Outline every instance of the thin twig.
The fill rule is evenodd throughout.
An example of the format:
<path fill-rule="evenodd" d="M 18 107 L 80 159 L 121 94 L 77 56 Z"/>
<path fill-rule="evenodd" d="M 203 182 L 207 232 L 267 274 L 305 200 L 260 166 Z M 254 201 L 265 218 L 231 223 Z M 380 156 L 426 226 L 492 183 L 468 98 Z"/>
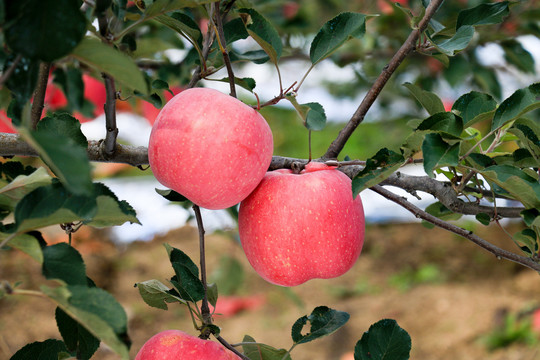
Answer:
<path fill-rule="evenodd" d="M 234 353 L 242 359 L 245 360 L 251 360 L 233 347 L 233 346 L 220 336 L 216 336 L 216 338 L 221 344 Z"/>
<path fill-rule="evenodd" d="M 7 81 L 14 71 L 18 65 L 22 58 L 22 55 L 18 54 L 20 55 L 17 55 L 13 62 L 8 69 L 4 72 L 0 78 L 0 87 Z"/>
<path fill-rule="evenodd" d="M 212 324 L 212 317 L 208 303 L 207 290 L 206 262 L 205 259 L 205 232 L 204 228 L 201 214 L 199 206 L 194 204 L 192 208 L 194 210 L 198 228 L 199 234 L 200 261 L 201 280 L 204 290 L 204 295 L 202 300 L 201 309 L 201 313 L 203 324 L 203 329 L 205 324 L 206 325 Z M 209 333 L 207 334 L 201 334 L 203 338 L 208 339 Z"/>
<path fill-rule="evenodd" d="M 105 84 L 106 92 L 106 102 L 104 106 L 106 129 L 106 135 L 104 143 L 104 154 L 106 158 L 112 157 L 116 149 L 117 144 L 116 142 L 119 130 L 117 126 L 116 117 L 116 92 L 115 83 L 113 78 L 107 74 L 103 73 L 102 76 L 104 80 Z"/>
<path fill-rule="evenodd" d="M 417 217 L 448 231 L 452 232 L 465 238 L 495 255 L 498 259 L 503 258 L 540 272 L 540 263 L 537 262 L 530 258 L 518 255 L 500 248 L 490 243 L 476 235 L 472 232 L 442 220 L 426 212 L 409 202 L 404 198 L 395 194 L 379 185 L 376 185 L 370 188 L 373 191 L 403 207 Z"/>
<path fill-rule="evenodd" d="M 416 47 L 416 43 L 420 35 L 427 27 L 429 22 L 443 1 L 444 0 L 432 0 L 427 8 L 424 16 L 420 22 L 417 28 L 413 30 L 405 42 L 385 67 L 368 92 L 352 117 L 329 147 L 327 151 L 323 156 L 323 159 L 335 159 L 343 149 L 348 140 L 359 124 L 363 121 L 365 116 L 379 95 L 386 83 L 402 62 Z"/>
<path fill-rule="evenodd" d="M 218 1 L 212 4 L 215 8 L 215 17 L 217 38 L 225 65 L 228 73 L 230 88 L 230 95 L 235 98 L 237 97 L 235 85 L 235 79 L 233 70 L 229 55 L 226 46 L 226 40 L 223 28 L 223 20 L 220 13 L 219 8 L 222 1 Z"/>
<path fill-rule="evenodd" d="M 37 124 L 41 118 L 42 113 L 44 108 L 44 102 L 45 96 L 49 75 L 50 67 L 50 63 L 42 62 L 39 67 L 38 79 L 35 91 L 34 90 L 33 101 L 31 111 L 31 128 L 36 130 Z"/>

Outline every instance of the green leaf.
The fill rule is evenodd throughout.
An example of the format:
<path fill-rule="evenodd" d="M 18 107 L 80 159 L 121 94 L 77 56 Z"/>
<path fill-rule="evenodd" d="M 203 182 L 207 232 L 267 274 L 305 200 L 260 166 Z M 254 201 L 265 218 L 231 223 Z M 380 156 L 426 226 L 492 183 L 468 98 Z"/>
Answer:
<path fill-rule="evenodd" d="M 474 81 L 483 91 L 488 92 L 497 99 L 501 98 L 502 91 L 501 86 L 495 73 L 493 69 L 478 65 L 473 67 L 469 74 L 472 73 Z"/>
<path fill-rule="evenodd" d="M 501 1 L 503 2 L 481 4 L 473 8 L 460 11 L 456 25 L 456 29 L 469 25 L 474 26 L 496 24 L 502 22 L 505 17 L 509 14 L 509 1 Z"/>
<path fill-rule="evenodd" d="M 472 91 L 459 97 L 453 104 L 452 109 L 455 112 L 463 119 L 464 127 L 466 128 L 484 119 L 485 118 L 493 116 L 495 110 L 497 106 L 497 103 L 491 95 L 474 91 Z"/>
<path fill-rule="evenodd" d="M 373 157 L 367 159 L 365 168 L 352 179 L 352 186 L 353 196 L 355 197 L 362 191 L 379 183 L 384 180 L 404 164 L 405 160 L 403 156 L 386 148 L 383 148 L 376 153 Z"/>
<path fill-rule="evenodd" d="M 450 210 L 440 202 L 436 202 L 426 207 L 425 211 L 430 214 L 443 220 L 448 221 L 457 220 L 461 218 L 461 214 L 457 213 L 455 213 Z"/>
<path fill-rule="evenodd" d="M 54 245 L 48 246 L 43 249 L 43 257 L 42 272 L 46 279 L 56 279 L 64 281 L 67 285 L 87 285 L 86 267 L 80 254 L 76 249 L 66 243 L 59 243 Z"/>
<path fill-rule="evenodd" d="M 475 216 L 475 217 L 477 221 L 486 226 L 488 226 L 489 225 L 491 221 L 491 217 L 488 214 L 484 213 L 480 213 Z"/>
<path fill-rule="evenodd" d="M 31 174 L 29 175 L 19 175 L 7 185 L 0 189 L 0 207 L 12 210 L 14 209 L 16 205 L 22 198 L 35 189 L 41 186 L 47 185 L 51 183 L 51 178 L 47 171 L 44 167 L 40 167 Z"/>
<path fill-rule="evenodd" d="M 223 28 L 226 41 L 228 46 L 234 42 L 240 40 L 246 39 L 249 35 L 244 25 L 244 22 L 239 18 L 235 18 L 230 21 L 224 24 Z"/>
<path fill-rule="evenodd" d="M 403 86 L 405 86 L 427 111 L 431 115 L 442 112 L 445 112 L 445 108 L 441 100 L 435 93 L 423 90 L 417 86 L 410 83 L 404 83 Z"/>
<path fill-rule="evenodd" d="M 463 131 L 463 122 L 462 118 L 458 116 L 451 112 L 442 112 L 431 116 L 420 123 L 416 130 L 425 131 L 435 132 L 441 135 L 442 137 L 452 139 L 459 139 L 461 134 Z"/>
<path fill-rule="evenodd" d="M 140 224 L 135 211 L 130 204 L 123 200 L 119 200 L 115 194 L 105 185 L 101 183 L 94 183 L 94 189 L 93 196 L 96 196 L 97 210 L 96 214 L 89 220 L 84 221 L 85 224 L 96 228 L 104 228 L 121 225 L 127 222 Z"/>
<path fill-rule="evenodd" d="M 304 126 L 309 130 L 315 131 L 319 131 L 325 128 L 326 122 L 326 115 L 323 107 L 318 103 L 313 102 L 304 104 L 300 104 L 296 101 L 296 97 L 287 94 L 286 99 L 290 101 L 293 105 L 303 121 Z"/>
<path fill-rule="evenodd" d="M 128 347 L 124 340 L 126 338 L 127 318 L 125 311 L 112 295 L 100 288 L 77 285 L 71 286 L 62 286 L 55 288 L 51 288 L 42 284 L 41 291 L 52 300 L 67 314 L 87 329 L 92 335 L 101 340 L 123 359 L 129 359 L 129 354 Z"/>
<path fill-rule="evenodd" d="M 30 232 L 28 233 L 20 234 L 15 237 L 6 244 L 10 246 L 17 249 L 25 253 L 30 256 L 41 264 L 43 263 L 43 254 L 40 240 L 43 241 L 42 235 L 38 232 Z M 0 240 L 2 237 L 0 233 Z"/>
<path fill-rule="evenodd" d="M 189 256 L 180 250 L 169 246 L 168 244 L 164 244 L 165 247 L 168 253 L 171 264 L 175 272 L 175 276 L 171 280 L 171 282 L 178 291 L 181 298 L 187 301 L 195 302 L 201 300 L 204 296 L 204 287 L 199 277 L 199 270 L 197 266 L 189 257 Z"/>
<path fill-rule="evenodd" d="M 169 256 L 171 264 L 178 263 L 182 265 L 187 267 L 191 272 L 197 276 L 199 275 L 199 270 L 196 264 L 191 260 L 189 256 L 182 251 L 176 248 L 170 246 L 169 244 L 165 243 L 164 246 Z"/>
<path fill-rule="evenodd" d="M 238 10 L 248 33 L 268 55 L 273 63 L 276 65 L 282 53 L 282 44 L 281 39 L 277 31 L 268 20 L 267 20 L 254 9 L 243 8 Z"/>
<path fill-rule="evenodd" d="M 387 319 L 383 319 L 370 326 L 369 330 L 363 334 L 362 338 L 357 343 L 355 347 L 354 356 L 355 360 L 405 360 L 409 359 L 411 347 L 411 339 L 408 333 L 398 325 L 395 320 Z"/>
<path fill-rule="evenodd" d="M 143 75 L 133 60 L 126 55 L 94 38 L 89 37 L 85 37 L 77 47 L 73 51 L 72 55 L 81 62 L 97 70 L 108 74 L 113 77 L 116 82 L 130 89 L 135 90 L 145 95 L 149 93 L 148 87 Z"/>
<path fill-rule="evenodd" d="M 159 309 L 168 310 L 167 303 L 178 302 L 185 304 L 187 303 L 184 300 L 174 295 L 169 292 L 169 288 L 158 280 L 148 280 L 140 283 L 136 283 L 139 292 L 145 303 L 152 307 L 158 308 Z"/>
<path fill-rule="evenodd" d="M 347 41 L 353 38 L 362 38 L 366 31 L 365 21 L 366 16 L 362 14 L 349 12 L 345 12 L 338 15 L 324 24 L 313 40 L 310 47 L 310 58 L 313 65 L 328 57 L 329 56 Z"/>
<path fill-rule="evenodd" d="M 524 252 L 529 256 L 533 256 L 538 254 L 539 246 L 536 232 L 531 229 L 525 229 L 513 235 L 513 239 L 514 243 Z"/>
<path fill-rule="evenodd" d="M 255 339 L 248 335 L 245 335 L 242 342 L 243 351 L 245 356 L 246 356 L 251 360 L 291 360 L 290 354 L 288 354 L 288 351 L 284 349 L 277 349 L 265 344 L 256 343 Z M 248 344 L 253 343 L 255 344 Z"/>
<path fill-rule="evenodd" d="M 4 31 L 6 41 L 12 50 L 29 58 L 33 58 L 48 62 L 58 59 L 70 53 L 83 37 L 86 31 L 86 18 L 79 8 L 81 3 L 71 0 L 20 0 L 6 2 L 7 27 Z"/>
<path fill-rule="evenodd" d="M 520 214 L 522 217 L 525 224 L 529 227 L 540 227 L 540 210 L 536 209 L 526 209 L 528 210 L 523 210 Z"/>
<path fill-rule="evenodd" d="M 520 117 L 524 114 L 540 107 L 540 100 L 537 99 L 540 95 L 540 83 L 535 83 L 525 88 L 517 90 L 509 97 L 502 102 L 496 111 L 493 120 L 491 128 L 493 130 L 497 129 L 507 123 Z"/>
<path fill-rule="evenodd" d="M 321 337 L 329 335 L 333 333 L 343 326 L 349 320 L 350 316 L 348 313 L 332 309 L 325 306 L 320 306 L 315 308 L 309 316 L 306 315 L 300 318 L 293 324 L 291 334 L 293 340 L 295 344 L 300 344 L 309 342 L 317 339 Z M 302 331 L 309 321 L 310 325 L 310 329 L 308 333 L 302 335 Z"/>
<path fill-rule="evenodd" d="M 504 41 L 500 44 L 505 52 L 504 56 L 507 62 L 515 66 L 520 70 L 526 73 L 535 74 L 535 61 L 532 55 L 523 47 L 521 43 L 516 40 L 510 40 Z"/>
<path fill-rule="evenodd" d="M 458 52 L 466 48 L 472 39 L 475 31 L 473 26 L 466 25 L 459 28 L 453 36 L 452 38 L 439 42 L 433 42 L 435 46 L 440 52 L 449 56 L 454 56 L 456 52 Z"/>
<path fill-rule="evenodd" d="M 37 81 L 39 70 L 39 61 L 25 58 L 21 58 L 11 75 L 7 80 L 5 84 L 8 89 L 11 90 L 15 98 L 14 100 L 18 100 L 18 104 L 24 104 L 32 97 Z M 15 59 L 15 56 L 9 56 L 4 65 L 4 72 L 8 70 L 12 65 Z M 20 125 L 16 120 L 13 125 Z"/>
<path fill-rule="evenodd" d="M 517 136 L 522 144 L 530 153 L 536 161 L 540 161 L 540 128 L 534 120 L 521 118 L 516 120 L 508 132 Z M 534 167 L 539 167 L 538 165 Z"/>
<path fill-rule="evenodd" d="M 211 281 L 215 283 L 219 286 L 220 293 L 226 295 L 231 295 L 238 291 L 244 281 L 245 275 L 242 265 L 235 257 L 225 255 L 220 258 L 219 265 L 216 269 L 210 276 Z"/>
<path fill-rule="evenodd" d="M 38 123 L 37 130 L 29 132 L 25 130 L 21 131 L 21 135 L 30 145 L 36 149 L 40 156 L 51 169 L 71 192 L 77 195 L 88 195 L 92 192 L 91 169 L 87 154 L 87 141 L 80 129 L 80 125 L 79 121 L 68 114 L 63 113 L 52 117 L 47 117 Z"/>
<path fill-rule="evenodd" d="M 97 205 L 96 198 L 70 194 L 65 187 L 58 181 L 54 181 L 50 185 L 39 187 L 24 197 L 17 205 L 14 212 L 15 220 L 17 227 L 17 231 L 22 232 L 51 225 L 75 222 L 83 220 L 90 220 L 97 213 Z"/>
<path fill-rule="evenodd" d="M 234 81 L 235 85 L 241 86 L 243 88 L 253 93 L 253 89 L 256 87 L 256 83 L 254 79 L 248 77 L 244 78 L 240 78 L 234 77 Z M 228 83 L 230 82 L 228 77 L 224 77 L 224 78 L 214 80 L 221 82 Z"/>
<path fill-rule="evenodd" d="M 460 144 L 459 142 L 453 145 L 447 144 L 439 134 L 430 133 L 432 134 L 426 134 L 422 147 L 422 151 L 424 158 L 424 170 L 429 177 L 434 177 L 433 171 L 438 168 L 446 166 L 457 166 L 459 159 L 459 152 Z"/>
<path fill-rule="evenodd" d="M 187 15 L 180 12 L 175 12 L 170 15 L 160 15 L 155 17 L 155 20 L 165 25 L 183 36 L 192 44 L 202 58 L 202 52 L 203 44 L 202 42 L 203 36 L 198 25 L 192 18 Z"/>
<path fill-rule="evenodd" d="M 173 190 L 167 189 L 157 189 L 156 187 L 155 191 L 166 199 L 172 202 L 180 202 L 189 201 L 189 199 L 178 193 Z"/>
<path fill-rule="evenodd" d="M 89 360 L 97 350 L 100 344 L 100 340 L 98 339 L 90 333 L 82 326 L 62 310 L 57 307 L 55 311 L 55 315 L 57 326 L 66 346 L 70 352 L 74 352 L 77 353 L 77 358 L 83 360 Z"/>
<path fill-rule="evenodd" d="M 65 354 L 69 355 L 66 346 L 62 341 L 54 339 L 49 339 L 42 342 L 34 342 L 26 345 L 22 348 L 17 351 L 9 360 L 27 360 L 31 359 L 48 360 L 58 360 L 62 358 L 61 355 Z"/>
<path fill-rule="evenodd" d="M 536 178 L 531 176 L 526 172 L 516 167 L 509 165 L 495 165 L 489 167 L 479 173 L 485 178 L 485 179 L 495 184 L 504 190 L 513 198 L 519 201 L 527 208 L 540 208 L 540 184 L 537 177 Z"/>

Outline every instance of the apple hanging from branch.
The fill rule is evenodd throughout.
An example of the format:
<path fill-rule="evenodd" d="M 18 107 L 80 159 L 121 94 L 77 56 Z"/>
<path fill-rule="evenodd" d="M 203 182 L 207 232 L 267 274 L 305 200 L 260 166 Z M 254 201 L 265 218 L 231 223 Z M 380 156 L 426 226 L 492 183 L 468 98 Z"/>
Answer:
<path fill-rule="evenodd" d="M 150 338 L 142 347 L 136 355 L 135 360 L 176 360 L 180 359 L 185 360 L 239 360 L 240 358 L 225 348 L 221 344 L 208 340 L 204 340 L 190 335 L 179 330 L 167 330 L 159 333 Z"/>
<path fill-rule="evenodd" d="M 171 99 L 161 110 L 153 126 L 149 141 L 148 152 L 150 166 L 157 180 L 165 186 L 181 194 L 199 206 L 209 209 L 222 209 L 230 207 L 240 202 L 252 192 L 264 176 L 272 160 L 273 140 L 270 128 L 263 117 L 257 111 L 238 100 L 216 90 L 204 88 L 194 88 L 183 91 Z"/>
<path fill-rule="evenodd" d="M 255 191 L 241 203 L 239 213 L 239 233 L 243 248 L 248 260 L 258 274 L 271 283 L 283 286 L 295 286 L 315 278 L 329 279 L 342 275 L 354 265 L 361 251 L 364 237 L 365 220 L 362 203 L 360 197 L 353 199 L 351 181 L 346 175 L 334 168 L 321 163 L 310 162 L 300 174 L 295 174 L 292 170 L 284 169 L 268 172 Z"/>

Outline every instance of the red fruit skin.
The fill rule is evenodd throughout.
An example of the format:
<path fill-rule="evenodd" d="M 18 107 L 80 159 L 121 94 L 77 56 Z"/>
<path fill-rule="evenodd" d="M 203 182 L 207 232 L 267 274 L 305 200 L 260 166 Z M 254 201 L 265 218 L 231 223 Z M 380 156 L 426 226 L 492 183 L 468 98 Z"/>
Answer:
<path fill-rule="evenodd" d="M 155 335 L 146 342 L 136 355 L 135 360 L 238 360 L 240 358 L 219 344 L 209 340 L 203 340 L 178 330 L 166 330 Z"/>
<path fill-rule="evenodd" d="M 532 328 L 536 333 L 540 334 L 540 308 L 534 311 L 532 317 Z"/>
<path fill-rule="evenodd" d="M 13 126 L 12 125 L 12 120 L 9 118 L 4 110 L 0 110 L 0 133 L 15 133 L 17 132 Z"/>
<path fill-rule="evenodd" d="M 142 113 L 143 115 L 151 125 L 153 125 L 158 115 L 159 115 L 160 109 L 156 108 L 152 103 L 146 101 L 142 101 Z M 164 91 L 164 97 L 167 102 L 171 100 L 173 96 L 181 92 L 183 89 L 178 87 L 174 87 L 170 90 L 174 93 L 172 94 L 168 91 Z"/>
<path fill-rule="evenodd" d="M 157 180 L 162 184 L 186 197 L 199 206 L 209 209 L 224 209 L 239 203 L 252 192 L 264 176 L 271 162 L 273 149 L 272 133 L 264 118 L 257 111 L 234 98 L 212 89 L 196 88 L 183 91 L 171 99 L 162 109 L 152 128 L 148 149 L 150 166 Z"/>
<path fill-rule="evenodd" d="M 82 78 L 84 83 L 84 98 L 88 100 L 94 105 L 93 118 L 88 118 L 78 113 L 73 115 L 82 123 L 87 122 L 93 120 L 97 117 L 104 113 L 104 105 L 106 101 L 106 89 L 104 83 L 97 79 L 87 74 L 83 74 Z"/>
<path fill-rule="evenodd" d="M 223 317 L 225 318 L 230 317 L 242 311 L 255 310 L 261 307 L 265 303 L 266 299 L 263 295 L 254 295 L 250 296 L 219 296 L 216 305 L 214 309 L 214 317 Z"/>
<path fill-rule="evenodd" d="M 320 163 L 309 163 L 300 174 L 293 174 L 291 170 L 284 169 L 268 172 L 254 192 L 241 203 L 239 213 L 239 234 L 246 257 L 259 275 L 271 283 L 283 286 L 295 286 L 315 278 L 325 279 L 338 277 L 348 271 L 354 264 L 360 254 L 363 245 L 365 222 L 363 207 L 359 196 L 353 200 L 350 179 L 340 171 Z"/>

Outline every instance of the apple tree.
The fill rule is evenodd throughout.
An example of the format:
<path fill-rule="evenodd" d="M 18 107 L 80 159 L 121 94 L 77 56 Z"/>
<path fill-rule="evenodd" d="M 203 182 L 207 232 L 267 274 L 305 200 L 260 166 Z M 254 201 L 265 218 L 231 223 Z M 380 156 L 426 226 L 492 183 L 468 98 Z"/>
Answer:
<path fill-rule="evenodd" d="M 0 0 L 1 47 L 0 131 L 0 250 L 24 252 L 41 265 L 44 281 L 37 290 L 0 279 L 0 298 L 38 295 L 57 305 L 55 316 L 61 340 L 34 341 L 17 351 L 10 359 L 51 358 L 91 359 L 102 341 L 123 359 L 131 357 L 128 318 L 120 302 L 87 276 L 84 261 L 70 235 L 82 226 L 101 228 L 139 222 L 135 210 L 103 184 L 92 179 L 92 162 L 122 163 L 154 173 L 166 188 L 155 193 L 192 210 L 199 228 L 200 261 L 198 265 L 181 250 L 164 244 L 172 275 L 169 283 L 141 278 L 136 288 L 146 304 L 164 310 L 172 306 L 187 306 L 202 343 L 189 339 L 195 348 L 211 338 L 222 344 L 208 353 L 227 351 L 223 358 L 260 359 L 291 359 L 297 346 L 334 333 L 350 319 L 348 313 L 322 305 L 291 323 L 292 346 L 288 350 L 257 342 L 247 334 L 236 346 L 213 318 L 212 310 L 219 298 L 219 289 L 207 281 L 204 225 L 199 206 L 227 209 L 240 224 L 240 236 L 254 269 L 264 273 L 261 247 L 253 239 L 263 238 L 263 246 L 292 232 L 303 233 L 303 253 L 285 254 L 295 243 L 283 243 L 270 249 L 273 257 L 311 257 L 312 266 L 331 270 L 348 255 L 346 268 L 333 273 L 300 274 L 293 271 L 285 284 L 273 277 L 285 272 L 283 260 L 262 277 L 280 285 L 291 286 L 315 277 L 337 277 L 353 265 L 362 247 L 364 219 L 359 193 L 370 190 L 408 210 L 416 218 L 465 238 L 494 255 L 540 272 L 539 91 L 536 62 L 527 44 L 537 42 L 540 31 L 540 11 L 534 2 L 413 0 L 364 2 L 209 0 Z M 269 140 L 259 140 L 260 128 L 256 128 L 249 148 L 244 142 L 255 118 L 285 104 L 296 111 L 306 145 L 302 156 L 268 151 Z M 305 99 L 308 81 L 326 62 L 354 74 L 346 83 L 325 72 L 327 91 L 338 97 L 362 94 L 362 99 L 324 148 L 315 146 L 316 136 L 335 124 L 319 99 Z M 392 319 L 383 319 L 366 329 L 353 350 L 355 359 L 409 359 L 411 337 Z M 261 190 L 267 179 L 298 179 L 311 173 L 330 173 L 341 184 L 316 188 L 316 209 L 300 206 L 288 212 L 265 202 L 281 192 L 280 186 Z M 118 109 L 141 110 L 156 111 L 148 120 L 165 133 L 153 136 L 150 148 L 120 143 L 117 134 L 131 131 L 117 126 Z M 452 222 L 467 214 L 483 225 L 511 219 L 523 222 L 523 231 L 503 235 L 516 245 L 514 252 L 505 250 Z M 213 111 L 223 118 L 201 133 L 191 133 L 194 122 L 177 131 L 178 117 L 196 122 Z M 79 124 L 101 115 L 104 137 L 100 141 L 88 140 Z M 55 224 L 67 232 L 66 242 L 50 245 L 40 229 Z M 335 257 L 320 244 L 330 233 L 349 237 Z M 227 92 L 204 98 L 186 95 L 215 83 L 226 84 Z M 312 184 L 306 180 L 284 196 L 292 202 L 303 203 Z M 289 61 L 299 61 L 303 68 L 289 84 L 280 70 Z M 273 72 L 274 89 L 257 88 L 261 67 Z M 435 198 L 432 204 L 422 209 L 394 190 L 400 189 L 414 197 Z M 246 150 L 232 153 L 232 146 L 217 147 L 225 133 L 232 137 L 234 132 L 243 134 L 229 143 L 240 144 Z M 331 226 L 314 215 L 326 200 L 336 206 L 319 210 L 335 217 Z M 423 166 L 424 176 L 406 175 L 400 169 L 412 163 Z M 372 153 L 356 152 L 353 141 L 364 141 Z M 365 119 L 379 123 L 377 133 L 367 133 Z M 232 195 L 245 183 L 251 184 L 238 199 Z M 215 190 L 218 198 L 208 202 L 199 199 Z M 226 133 L 234 117 L 241 119 L 230 133 Z M 297 215 L 305 221 L 297 228 L 291 225 Z M 257 221 L 266 221 L 270 226 L 251 229 Z M 170 104 L 155 119 L 157 111 L 170 100 Z M 345 183 L 337 198 L 329 196 Z M 493 61 L 495 47 L 503 56 Z M 404 136 L 391 137 L 397 127 Z M 263 142 L 268 155 L 262 160 Z M 172 356 L 173 349 L 159 350 Z M 209 148 L 219 150 L 204 156 Z M 228 181 L 232 186 L 219 191 Z"/>

